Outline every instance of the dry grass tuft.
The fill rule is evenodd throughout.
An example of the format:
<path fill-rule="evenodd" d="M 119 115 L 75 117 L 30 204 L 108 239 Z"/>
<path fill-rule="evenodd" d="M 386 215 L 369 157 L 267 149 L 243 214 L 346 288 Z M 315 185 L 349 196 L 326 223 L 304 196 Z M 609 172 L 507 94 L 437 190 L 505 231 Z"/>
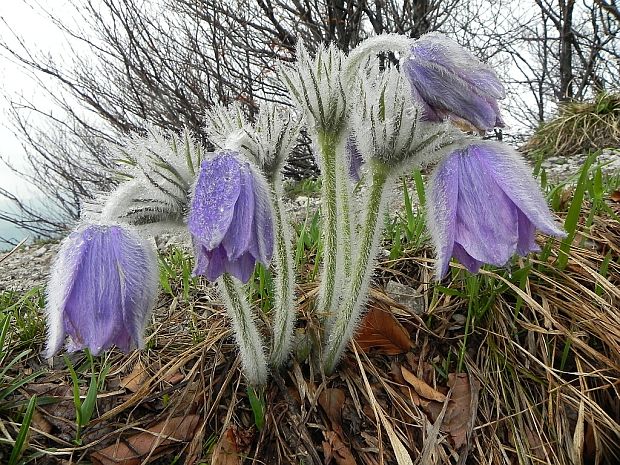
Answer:
<path fill-rule="evenodd" d="M 599 149 L 620 147 L 620 94 L 600 93 L 592 102 L 573 102 L 562 104 L 559 108 L 559 115 L 550 121 L 542 124 L 533 136 L 521 149 L 526 153 L 540 156 L 555 155 L 568 157 Z"/>

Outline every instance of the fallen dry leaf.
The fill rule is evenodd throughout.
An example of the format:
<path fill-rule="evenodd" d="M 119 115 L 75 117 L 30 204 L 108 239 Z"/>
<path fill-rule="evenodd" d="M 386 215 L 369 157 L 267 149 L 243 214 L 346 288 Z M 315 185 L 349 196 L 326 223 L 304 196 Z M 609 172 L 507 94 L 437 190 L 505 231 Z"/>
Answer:
<path fill-rule="evenodd" d="M 395 362 L 391 362 L 391 368 L 390 373 L 394 381 L 399 384 L 399 389 L 405 396 L 409 397 L 414 405 L 420 406 L 420 398 L 416 391 L 410 387 L 404 378 L 401 370 L 401 366 Z"/>
<path fill-rule="evenodd" d="M 357 343 L 365 353 L 372 351 L 378 353 L 389 355 L 395 355 L 407 352 L 414 346 L 407 331 L 398 321 L 392 313 L 383 309 L 376 305 L 372 305 L 370 309 L 363 319 L 355 339 Z"/>
<path fill-rule="evenodd" d="M 251 445 L 254 434 L 249 431 L 242 431 L 234 425 L 226 430 L 216 445 L 213 451 L 211 461 L 211 465 L 237 465 L 241 464 Z"/>
<path fill-rule="evenodd" d="M 334 462 L 338 465 L 356 465 L 356 462 L 350 450 L 343 442 L 338 434 L 333 431 L 326 431 L 324 434 L 326 440 L 322 442 L 325 459 L 325 465 L 329 465 Z"/>
<path fill-rule="evenodd" d="M 190 415 L 182 417 L 177 417 L 162 421 L 151 427 L 146 431 L 135 435 L 91 454 L 90 457 L 94 465 L 141 465 L 154 448 L 155 449 L 151 456 L 152 461 L 169 448 L 178 446 L 178 442 L 186 442 L 192 439 L 200 420 L 199 415 Z"/>
<path fill-rule="evenodd" d="M 429 385 L 424 381 L 416 376 L 404 367 L 401 367 L 401 371 L 402 375 L 406 382 L 412 386 L 418 395 L 427 399 L 436 401 L 442 403 L 446 400 L 446 396 Z"/>
<path fill-rule="evenodd" d="M 454 445 L 455 449 L 458 449 L 466 443 L 470 420 L 472 416 L 472 394 L 468 375 L 463 373 L 458 374 L 454 373 L 449 373 L 447 385 L 453 390 L 451 397 L 441 430 L 449 433 Z"/>
<path fill-rule="evenodd" d="M 176 372 L 168 375 L 163 379 L 172 385 L 175 385 L 179 383 L 185 379 L 185 375 L 184 375 L 178 371 Z"/>
<path fill-rule="evenodd" d="M 342 436 L 343 433 L 341 425 L 342 421 L 342 410 L 345 400 L 345 394 L 343 390 L 335 388 L 328 388 L 321 392 L 318 399 L 319 403 L 327 415 L 331 423 L 332 429 Z"/>
<path fill-rule="evenodd" d="M 126 389 L 131 392 L 137 392 L 144 384 L 144 383 L 148 378 L 148 374 L 142 364 L 138 361 L 134 366 L 131 372 L 120 381 L 120 386 Z"/>
<path fill-rule="evenodd" d="M 620 202 L 620 190 L 616 190 L 610 194 L 610 200 L 612 200 L 614 202 Z"/>
<path fill-rule="evenodd" d="M 51 433 L 53 429 L 53 425 L 37 410 L 35 410 L 32 420 L 31 425 L 36 429 L 44 433 Z"/>

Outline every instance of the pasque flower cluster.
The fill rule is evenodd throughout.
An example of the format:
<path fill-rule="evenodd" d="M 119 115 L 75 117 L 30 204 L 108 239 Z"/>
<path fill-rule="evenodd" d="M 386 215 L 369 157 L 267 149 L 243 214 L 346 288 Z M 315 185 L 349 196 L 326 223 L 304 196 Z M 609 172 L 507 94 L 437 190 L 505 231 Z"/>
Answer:
<path fill-rule="evenodd" d="M 505 96 L 504 88 L 493 70 L 449 38 L 434 32 L 416 40 L 392 34 L 368 39 L 347 55 L 332 46 L 318 49 L 313 57 L 300 45 L 297 63 L 279 71 L 299 111 L 291 112 L 264 103 L 254 125 L 247 121 L 239 107 L 215 107 L 207 113 L 207 131 L 216 152 L 206 153 L 190 134 L 161 134 L 154 130 L 146 138 L 130 137 L 122 153 L 131 155 L 123 184 L 87 211 L 83 222 L 63 243 L 52 269 L 48 290 L 48 358 L 59 351 L 67 338 L 67 350 L 87 348 L 96 354 L 115 346 L 126 351 L 143 345 L 144 331 L 157 298 L 158 268 L 153 240 L 146 238 L 165 231 L 186 235 L 194 246 L 194 273 L 216 283 L 233 326 L 245 376 L 250 384 L 265 384 L 270 369 L 278 369 L 286 363 L 293 344 L 296 317 L 294 260 L 292 252 L 290 226 L 284 206 L 281 169 L 296 145 L 299 129 L 305 123 L 322 176 L 322 265 L 315 314 L 322 324 L 315 360 L 327 374 L 334 370 L 347 346 L 364 310 L 390 193 L 399 175 L 414 168 L 434 166 L 428 185 L 428 224 L 437 255 L 435 276 L 441 280 L 449 271 L 452 257 L 474 274 L 485 264 L 505 266 L 514 255 L 536 251 L 535 230 L 554 236 L 563 236 L 525 162 L 515 150 L 502 143 L 482 140 L 478 134 L 504 125 L 497 102 Z M 257 263 L 273 269 L 275 292 L 269 354 L 243 287 L 251 278 Z M 379 66 L 381 52 L 399 52 L 400 66 Z M 368 186 L 360 205 L 354 205 L 352 189 L 360 181 Z"/>

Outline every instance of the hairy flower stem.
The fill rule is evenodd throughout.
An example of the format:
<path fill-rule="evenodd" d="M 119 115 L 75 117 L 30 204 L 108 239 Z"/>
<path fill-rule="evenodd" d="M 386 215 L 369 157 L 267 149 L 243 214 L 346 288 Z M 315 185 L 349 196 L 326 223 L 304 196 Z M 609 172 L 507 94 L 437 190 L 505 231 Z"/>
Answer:
<path fill-rule="evenodd" d="M 318 136 L 318 145 L 320 156 L 322 175 L 322 202 L 323 230 L 323 267 L 319 292 L 318 309 L 319 317 L 323 319 L 329 316 L 335 303 L 338 299 L 337 291 L 338 265 L 340 265 L 338 258 L 338 235 L 339 231 L 337 205 L 337 162 L 336 158 L 339 135 L 333 132 L 319 131 Z"/>
<path fill-rule="evenodd" d="M 342 240 L 339 242 L 343 249 L 343 263 L 345 280 L 350 275 L 352 262 L 352 251 L 353 235 L 351 216 L 350 201 L 349 180 L 348 169 L 345 156 L 342 153 L 338 165 L 338 176 L 337 183 L 338 203 L 337 207 L 339 216 L 341 220 L 339 223 L 340 230 L 342 234 Z"/>
<path fill-rule="evenodd" d="M 267 363 L 263 348 L 262 338 L 254 322 L 250 307 L 241 287 L 231 275 L 224 273 L 217 281 L 227 311 L 232 321 L 236 340 L 240 349 L 242 368 L 247 380 L 251 385 L 258 386 L 266 384 L 268 374 Z"/>
<path fill-rule="evenodd" d="M 371 262 L 374 257 L 383 225 L 382 216 L 384 210 L 386 190 L 386 182 L 388 178 L 388 169 L 376 161 L 373 167 L 372 183 L 366 202 L 367 208 L 360 238 L 361 242 L 343 300 L 340 305 L 338 314 L 333 317 L 328 325 L 327 340 L 323 358 L 323 367 L 326 374 L 332 373 L 353 333 L 367 297 L 369 283 L 372 270 Z"/>
<path fill-rule="evenodd" d="M 291 348 L 296 312 L 294 301 L 295 272 L 291 247 L 291 239 L 290 226 L 286 218 L 281 192 L 281 182 L 275 182 L 273 188 L 273 198 L 275 217 L 275 310 L 275 316 L 273 322 L 273 335 L 272 348 L 270 356 L 272 366 L 277 369 L 287 361 Z"/>

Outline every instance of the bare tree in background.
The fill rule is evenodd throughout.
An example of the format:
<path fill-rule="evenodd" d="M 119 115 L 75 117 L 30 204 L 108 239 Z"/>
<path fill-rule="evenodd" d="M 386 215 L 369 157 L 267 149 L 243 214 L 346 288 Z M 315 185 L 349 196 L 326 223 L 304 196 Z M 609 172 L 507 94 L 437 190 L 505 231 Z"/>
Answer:
<path fill-rule="evenodd" d="M 553 113 L 558 103 L 589 98 L 601 91 L 615 91 L 620 83 L 620 58 L 619 49 L 620 17 L 615 2 L 610 3 L 603 0 L 588 1 L 564 0 L 535 0 L 533 5 L 529 2 L 521 2 L 520 7 L 516 7 L 513 22 L 518 25 L 515 33 L 500 39 L 500 47 L 510 58 L 508 62 L 517 72 L 509 75 L 509 88 L 516 103 L 513 114 L 524 126 L 535 128 Z"/>
<path fill-rule="evenodd" d="M 96 190 L 105 190 L 114 186 L 114 179 L 106 172 L 113 165 L 106 145 L 119 139 L 119 135 L 134 131 L 143 132 L 148 125 L 177 132 L 187 127 L 208 145 L 203 128 L 203 113 L 216 102 L 239 102 L 251 119 L 263 100 L 288 105 L 285 90 L 276 77 L 276 69 L 280 62 L 294 59 L 295 44 L 301 38 L 311 49 L 323 43 L 335 42 L 344 50 L 349 50 L 371 33 L 397 32 L 414 37 L 442 26 L 451 16 L 459 0 L 382 1 L 364 2 L 339 0 L 295 2 L 264 0 L 166 0 L 147 2 L 136 0 L 74 0 L 76 19 L 73 25 L 49 14 L 49 18 L 71 38 L 76 46 L 71 66 L 57 63 L 42 54 L 33 52 L 21 41 L 17 47 L 4 43 L 0 45 L 4 52 L 37 74 L 51 76 L 64 92 L 59 96 L 50 91 L 65 116 L 62 120 L 49 114 L 50 128 L 40 129 L 27 124 L 29 112 L 37 111 L 34 106 L 24 102 L 13 102 L 13 122 L 24 143 L 31 168 L 30 180 L 54 204 L 52 216 L 38 212 L 7 192 L 0 193 L 15 203 L 19 213 L 3 212 L 0 216 L 44 237 L 50 237 L 79 217 L 81 202 L 90 199 Z M 316 168 L 308 150 L 301 148 L 288 168 L 288 175 L 302 177 L 314 172 Z M 88 58 L 76 50 L 85 48 L 91 50 Z M 43 4 L 37 4 L 38 9 L 45 11 Z"/>

